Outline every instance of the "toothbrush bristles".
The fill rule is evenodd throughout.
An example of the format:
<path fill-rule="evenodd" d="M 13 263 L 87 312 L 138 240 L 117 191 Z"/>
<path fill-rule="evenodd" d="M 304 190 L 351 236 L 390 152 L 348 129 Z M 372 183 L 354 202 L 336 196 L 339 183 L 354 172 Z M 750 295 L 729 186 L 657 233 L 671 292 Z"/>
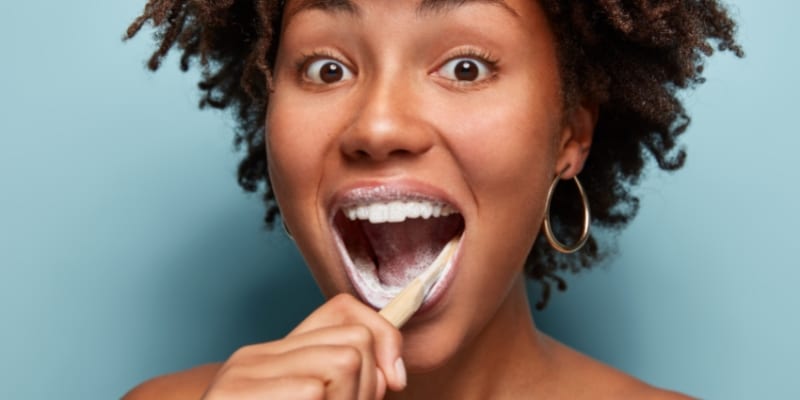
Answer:
<path fill-rule="evenodd" d="M 379 313 L 397 328 L 402 327 L 420 307 L 428 293 L 440 276 L 445 267 L 448 263 L 460 238 L 458 235 L 444 246 L 440 253 L 432 263 L 424 272 L 414 279 L 389 302 Z"/>

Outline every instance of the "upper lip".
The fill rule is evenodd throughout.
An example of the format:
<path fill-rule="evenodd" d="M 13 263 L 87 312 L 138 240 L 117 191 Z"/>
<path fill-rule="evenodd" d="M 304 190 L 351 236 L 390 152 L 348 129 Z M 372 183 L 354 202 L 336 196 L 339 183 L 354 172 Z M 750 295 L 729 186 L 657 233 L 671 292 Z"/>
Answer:
<path fill-rule="evenodd" d="M 403 180 L 394 182 L 376 181 L 359 182 L 339 190 L 332 196 L 329 208 L 331 219 L 341 208 L 363 204 L 367 202 L 412 201 L 427 201 L 443 203 L 451 206 L 460 214 L 461 208 L 458 203 L 444 190 L 429 184 L 419 181 Z"/>

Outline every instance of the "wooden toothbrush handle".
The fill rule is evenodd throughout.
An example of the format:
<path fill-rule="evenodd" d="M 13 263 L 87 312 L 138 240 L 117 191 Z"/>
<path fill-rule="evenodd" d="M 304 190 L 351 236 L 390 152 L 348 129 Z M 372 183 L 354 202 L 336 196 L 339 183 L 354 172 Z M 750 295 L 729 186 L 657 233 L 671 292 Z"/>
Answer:
<path fill-rule="evenodd" d="M 420 279 L 416 278 L 409 284 L 382 309 L 380 310 L 379 314 L 389 321 L 395 328 L 401 328 L 421 306 L 425 296 L 425 289 L 424 284 Z"/>

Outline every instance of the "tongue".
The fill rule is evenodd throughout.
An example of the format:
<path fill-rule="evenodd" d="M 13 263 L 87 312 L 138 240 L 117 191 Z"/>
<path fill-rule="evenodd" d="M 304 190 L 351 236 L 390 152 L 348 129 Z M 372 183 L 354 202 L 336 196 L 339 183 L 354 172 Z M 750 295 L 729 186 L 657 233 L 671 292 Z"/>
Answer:
<path fill-rule="evenodd" d="M 407 219 L 405 222 L 374 224 L 364 222 L 362 226 L 376 258 L 377 271 L 379 280 L 386 285 L 397 286 L 404 286 L 422 272 L 430 265 L 447 242 L 458 233 L 460 226 L 460 218 L 454 215 L 448 217 L 425 219 Z"/>

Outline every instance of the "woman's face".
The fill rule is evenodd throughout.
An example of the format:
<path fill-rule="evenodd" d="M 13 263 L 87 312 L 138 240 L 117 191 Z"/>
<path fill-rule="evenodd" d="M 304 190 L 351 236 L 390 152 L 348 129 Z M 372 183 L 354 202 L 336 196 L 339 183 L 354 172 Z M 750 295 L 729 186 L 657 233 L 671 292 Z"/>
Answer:
<path fill-rule="evenodd" d="M 347 291 L 378 308 L 430 263 L 447 240 L 460 235 L 456 254 L 420 311 L 404 329 L 406 363 L 412 371 L 435 367 L 452 357 L 462 344 L 479 333 L 518 289 L 523 263 L 540 228 L 547 189 L 556 172 L 570 165 L 566 177 L 580 170 L 591 138 L 592 113 L 580 108 L 564 117 L 554 38 L 543 11 L 531 0 L 329 0 L 287 1 L 268 113 L 268 157 L 271 182 L 283 216 L 316 279 L 327 296 Z"/>

